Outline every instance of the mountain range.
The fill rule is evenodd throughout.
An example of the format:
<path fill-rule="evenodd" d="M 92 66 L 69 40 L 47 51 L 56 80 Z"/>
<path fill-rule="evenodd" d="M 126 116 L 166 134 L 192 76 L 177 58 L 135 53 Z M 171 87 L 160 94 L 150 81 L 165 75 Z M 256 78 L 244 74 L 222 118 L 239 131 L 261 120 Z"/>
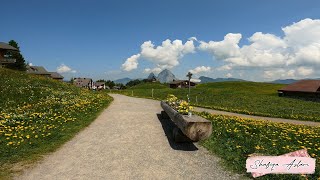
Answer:
<path fill-rule="evenodd" d="M 280 84 L 289 84 L 294 83 L 300 80 L 292 79 L 279 79 L 277 80 L 272 81 L 269 83 Z"/>
<path fill-rule="evenodd" d="M 232 78 L 215 78 L 215 79 L 213 78 L 202 76 L 198 78 L 202 81 L 199 83 L 204 83 L 215 82 L 219 82 L 234 81 L 246 81 L 242 79 Z"/>
<path fill-rule="evenodd" d="M 123 79 L 118 79 L 114 81 L 116 84 L 121 84 L 126 85 L 129 81 L 133 80 L 129 78 L 121 78 Z"/>
<path fill-rule="evenodd" d="M 164 70 L 158 74 L 157 79 L 160 83 L 168 83 L 173 81 L 174 80 L 178 80 L 173 73 L 169 70 L 166 69 Z"/>
<path fill-rule="evenodd" d="M 173 81 L 174 80 L 179 80 L 175 76 L 170 70 L 166 69 L 162 71 L 157 76 L 153 73 L 150 73 L 148 77 L 145 79 L 150 79 L 148 80 L 155 78 L 161 83 L 169 83 Z M 218 82 L 237 81 L 246 81 L 246 80 L 235 78 L 212 78 L 204 76 L 200 76 L 199 78 L 201 81 L 200 83 Z M 279 79 L 270 82 L 268 83 L 283 84 L 290 84 L 298 81 L 300 80 L 294 79 Z M 123 78 L 113 81 L 116 83 L 126 84 L 133 79 L 127 78 Z M 320 78 L 316 79 L 319 80 L 320 80 Z M 141 80 L 143 79 L 138 79 Z"/>
<path fill-rule="evenodd" d="M 296 82 L 300 80 L 310 80 L 308 78 L 306 79 L 280 79 L 272 81 L 269 83 L 280 84 L 291 84 Z M 316 79 L 313 80 L 320 80 L 320 78 Z"/>

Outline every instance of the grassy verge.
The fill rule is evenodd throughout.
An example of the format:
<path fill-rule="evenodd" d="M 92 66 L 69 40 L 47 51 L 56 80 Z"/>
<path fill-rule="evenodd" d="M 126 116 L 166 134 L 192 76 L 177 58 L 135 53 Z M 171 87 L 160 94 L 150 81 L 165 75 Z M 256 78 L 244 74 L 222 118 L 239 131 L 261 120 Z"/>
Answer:
<path fill-rule="evenodd" d="M 212 136 L 207 140 L 201 142 L 202 145 L 212 152 L 220 156 L 223 160 L 226 168 L 242 174 L 246 172 L 245 163 L 248 155 L 255 153 L 266 155 L 279 155 L 306 148 L 311 156 L 316 159 L 316 170 L 315 174 L 306 176 L 300 175 L 266 175 L 257 179 L 276 179 L 274 180 L 283 179 L 285 180 L 290 179 L 316 179 L 320 178 L 320 127 L 312 127 L 300 125 L 293 125 L 281 123 L 273 123 L 259 120 L 247 119 L 229 116 L 215 115 L 203 112 L 197 114 L 199 115 L 211 121 L 212 121 L 213 131 Z M 252 177 L 248 174 L 249 177 Z"/>
<path fill-rule="evenodd" d="M 58 148 L 64 143 L 69 140 L 82 129 L 87 126 L 98 116 L 100 112 L 110 104 L 113 99 L 104 92 L 94 92 L 74 87 L 65 83 L 59 82 L 44 78 L 30 76 L 23 73 L 0 69 L 0 104 L 0 179 L 8 179 L 15 173 L 21 171 L 24 167 L 40 158 L 48 152 L 52 152 Z"/>
<path fill-rule="evenodd" d="M 191 89 L 190 97 L 190 101 L 193 106 L 204 107 L 214 109 L 245 114 L 269 117 L 275 117 L 291 119 L 304 120 L 320 122 L 320 109 L 319 102 L 314 102 L 297 99 L 278 97 L 277 90 L 285 85 L 264 83 L 246 82 L 219 82 L 217 83 L 213 83 L 201 84 Z M 129 89 L 118 91 L 111 91 L 113 92 L 131 96 L 158 99 L 165 99 L 168 94 L 173 94 L 180 99 L 187 100 L 188 89 L 171 89 L 163 85 L 159 85 L 158 83 L 147 83 L 145 84 L 138 85 Z"/>

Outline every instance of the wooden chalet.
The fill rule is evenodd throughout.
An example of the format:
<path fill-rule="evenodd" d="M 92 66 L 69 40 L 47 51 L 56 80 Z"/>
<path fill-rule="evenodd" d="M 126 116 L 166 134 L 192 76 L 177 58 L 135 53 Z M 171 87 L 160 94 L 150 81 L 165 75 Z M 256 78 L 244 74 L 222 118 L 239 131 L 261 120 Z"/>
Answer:
<path fill-rule="evenodd" d="M 169 84 L 170 89 L 171 88 L 175 88 L 173 89 L 178 88 L 188 88 L 189 86 L 189 81 L 187 80 L 175 80 Z M 192 87 L 196 86 L 196 83 L 190 81 L 190 87 Z"/>
<path fill-rule="evenodd" d="M 285 87 L 278 90 L 278 92 L 279 96 L 283 96 L 300 97 L 313 97 L 320 98 L 320 80 L 300 80 L 300 81 L 293 83 Z"/>
<path fill-rule="evenodd" d="M 51 76 L 51 74 L 42 66 L 28 66 L 25 68 L 27 68 L 26 72 L 29 74 L 38 75 L 50 78 Z"/>
<path fill-rule="evenodd" d="M 50 77 L 55 80 L 59 81 L 63 81 L 64 77 L 58 73 L 56 72 L 48 72 L 50 73 Z"/>
<path fill-rule="evenodd" d="M 10 57 L 10 52 L 15 51 L 19 51 L 18 49 L 6 43 L 2 42 L 0 42 L 0 67 L 2 67 L 6 64 L 13 63 L 17 62 L 15 61 L 17 60 Z"/>
<path fill-rule="evenodd" d="M 94 85 L 94 83 L 92 79 L 90 78 L 74 78 L 73 80 L 73 84 L 78 87 L 84 88 L 93 89 Z"/>

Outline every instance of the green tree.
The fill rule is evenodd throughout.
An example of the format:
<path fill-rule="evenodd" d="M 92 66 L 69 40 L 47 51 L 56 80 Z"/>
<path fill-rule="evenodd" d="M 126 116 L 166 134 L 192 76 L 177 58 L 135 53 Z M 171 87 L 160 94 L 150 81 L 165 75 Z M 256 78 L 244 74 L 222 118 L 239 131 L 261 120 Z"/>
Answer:
<path fill-rule="evenodd" d="M 105 85 L 110 87 L 112 89 L 115 85 L 114 81 L 108 80 L 107 80 Z"/>
<path fill-rule="evenodd" d="M 7 63 L 6 68 L 22 71 L 26 71 L 26 63 L 24 58 L 20 52 L 12 51 L 10 52 L 9 53 L 10 57 L 17 60 L 16 61 L 15 63 L 8 64 Z M 13 40 L 10 40 L 9 42 L 9 46 L 10 45 L 18 49 L 19 51 L 20 47 L 19 47 L 17 42 Z"/>
<path fill-rule="evenodd" d="M 134 80 L 132 80 L 127 83 L 126 86 L 131 87 L 137 85 L 141 83 L 143 83 L 143 81 L 141 81 L 138 79 Z"/>

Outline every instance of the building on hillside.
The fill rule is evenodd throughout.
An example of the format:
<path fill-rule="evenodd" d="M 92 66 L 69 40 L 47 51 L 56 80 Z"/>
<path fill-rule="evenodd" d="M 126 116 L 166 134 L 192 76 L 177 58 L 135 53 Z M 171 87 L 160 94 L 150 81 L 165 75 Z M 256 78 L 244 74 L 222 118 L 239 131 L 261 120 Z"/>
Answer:
<path fill-rule="evenodd" d="M 51 73 L 47 71 L 44 67 L 40 66 L 29 66 L 25 67 L 27 68 L 26 72 L 29 74 L 39 75 L 42 76 L 46 77 L 51 78 Z"/>
<path fill-rule="evenodd" d="M 6 64 L 13 63 L 17 62 L 15 61 L 17 60 L 10 57 L 10 52 L 15 51 L 19 51 L 19 50 L 6 43 L 2 42 L 0 42 L 0 68 L 4 66 Z"/>
<path fill-rule="evenodd" d="M 94 90 L 102 90 L 106 89 L 105 83 L 103 82 L 94 82 L 93 87 Z"/>
<path fill-rule="evenodd" d="M 78 87 L 84 88 L 93 89 L 93 86 L 94 84 L 91 78 L 74 78 L 73 80 L 73 84 Z"/>
<path fill-rule="evenodd" d="M 187 80 L 175 80 L 169 84 L 170 89 L 171 88 L 175 88 L 173 89 L 178 88 L 188 88 L 189 86 L 189 81 Z M 196 85 L 196 83 L 190 81 L 190 87 L 195 87 Z"/>
<path fill-rule="evenodd" d="M 122 88 L 119 86 L 113 86 L 113 88 L 111 89 L 116 90 L 120 90 Z"/>
<path fill-rule="evenodd" d="M 301 80 L 294 83 L 288 85 L 283 88 L 279 89 L 278 92 L 279 96 L 301 97 L 308 98 L 315 98 L 320 99 L 320 80 Z"/>
<path fill-rule="evenodd" d="M 48 72 L 50 73 L 50 77 L 55 80 L 62 81 L 63 81 L 64 77 L 58 73 L 56 72 Z"/>

